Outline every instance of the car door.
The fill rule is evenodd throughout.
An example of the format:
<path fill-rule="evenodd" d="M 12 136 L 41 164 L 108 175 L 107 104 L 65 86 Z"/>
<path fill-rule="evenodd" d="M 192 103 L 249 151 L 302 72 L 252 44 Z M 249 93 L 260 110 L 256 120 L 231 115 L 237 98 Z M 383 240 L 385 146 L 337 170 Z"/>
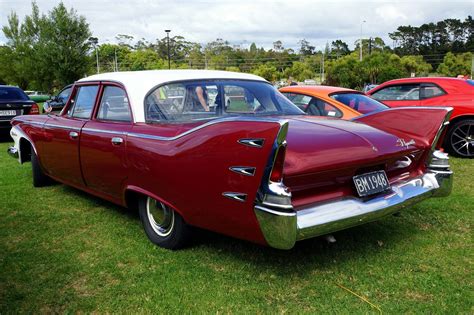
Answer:
<path fill-rule="evenodd" d="M 411 83 L 409 84 L 399 84 L 389 85 L 370 93 L 372 98 L 381 102 L 391 107 L 414 106 L 420 106 L 420 92 L 421 88 L 419 83 Z"/>
<path fill-rule="evenodd" d="M 131 130 L 132 124 L 132 116 L 127 95 L 124 89 L 119 85 L 111 83 L 102 84 L 101 93 L 97 107 L 92 119 L 86 123 L 82 129 L 80 144 L 80 157 L 83 175 L 87 187 L 113 198 L 120 198 L 122 194 L 123 183 L 127 177 L 126 145 L 127 133 Z"/>
<path fill-rule="evenodd" d="M 99 84 L 76 85 L 74 90 L 66 112 L 59 116 L 53 115 L 45 122 L 43 131 L 45 140 L 41 145 L 40 159 L 43 167 L 48 175 L 72 185 L 83 186 L 84 183 L 81 171 L 79 155 L 79 143 L 81 135 L 81 129 L 90 118 L 95 104 L 99 88 Z"/>

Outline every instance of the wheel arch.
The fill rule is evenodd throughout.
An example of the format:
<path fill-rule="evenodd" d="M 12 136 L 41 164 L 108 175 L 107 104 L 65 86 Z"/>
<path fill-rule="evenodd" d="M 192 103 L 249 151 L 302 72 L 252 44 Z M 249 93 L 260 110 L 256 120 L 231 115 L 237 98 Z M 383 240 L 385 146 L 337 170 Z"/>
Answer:
<path fill-rule="evenodd" d="M 23 164 L 23 163 L 31 161 L 31 149 L 33 146 L 33 149 L 36 153 L 36 150 L 33 144 L 27 139 L 23 137 L 21 137 L 19 141 L 20 163 Z"/>
<path fill-rule="evenodd" d="M 154 193 L 142 188 L 137 186 L 130 185 L 125 188 L 123 196 L 125 197 L 123 202 L 126 207 L 132 209 L 138 209 L 138 205 L 140 197 L 144 196 L 146 197 L 150 197 L 159 201 L 163 203 L 174 210 L 186 221 L 186 216 L 183 212 L 170 202 L 161 197 Z"/>

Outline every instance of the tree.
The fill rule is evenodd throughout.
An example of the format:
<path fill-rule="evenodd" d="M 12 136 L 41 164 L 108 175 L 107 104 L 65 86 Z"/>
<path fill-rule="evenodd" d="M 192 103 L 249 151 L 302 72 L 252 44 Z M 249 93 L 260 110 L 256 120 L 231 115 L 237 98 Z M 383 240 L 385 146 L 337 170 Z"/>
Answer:
<path fill-rule="evenodd" d="M 448 52 L 444 58 L 442 63 L 437 67 L 437 72 L 443 75 L 447 76 L 468 75 L 471 71 L 473 54 L 469 52 L 461 54 L 456 55 L 450 52 Z"/>
<path fill-rule="evenodd" d="M 270 65 L 266 64 L 260 64 L 253 72 L 253 74 L 260 76 L 264 78 L 269 81 L 274 81 L 278 79 L 278 72 L 275 66 Z"/>
<path fill-rule="evenodd" d="M 55 87 L 59 88 L 75 81 L 86 74 L 90 66 L 88 54 L 90 47 L 89 39 L 90 35 L 89 27 L 84 17 L 78 15 L 74 9 L 68 10 L 61 2 L 46 15 L 41 15 L 37 5 L 33 1 L 31 15 L 27 15 L 21 24 L 17 16 L 13 11 L 8 19 L 8 24 L 1 29 L 7 39 L 7 49 L 2 53 L 7 55 L 10 59 L 1 58 L 0 64 L 10 63 L 9 67 L 11 72 L 9 82 L 16 84 L 25 89 L 29 87 L 35 89 L 42 89 L 50 91 Z"/>
<path fill-rule="evenodd" d="M 315 47 L 310 45 L 310 44 L 307 40 L 303 39 L 298 43 L 300 44 L 300 48 L 299 52 L 301 55 L 306 56 L 313 55 L 314 53 Z"/>
<path fill-rule="evenodd" d="M 426 75 L 432 70 L 432 66 L 428 63 L 424 61 L 422 56 L 418 55 L 419 56 L 414 56 L 410 55 L 408 56 L 403 56 L 400 60 L 401 64 L 403 67 L 405 71 L 407 76 L 409 76 L 413 73 L 416 75 Z"/>
<path fill-rule="evenodd" d="M 347 43 L 346 43 L 341 40 L 336 40 L 331 43 L 331 47 L 330 49 L 331 53 L 337 57 L 338 58 L 342 56 L 344 56 L 350 53 L 350 51 Z"/>

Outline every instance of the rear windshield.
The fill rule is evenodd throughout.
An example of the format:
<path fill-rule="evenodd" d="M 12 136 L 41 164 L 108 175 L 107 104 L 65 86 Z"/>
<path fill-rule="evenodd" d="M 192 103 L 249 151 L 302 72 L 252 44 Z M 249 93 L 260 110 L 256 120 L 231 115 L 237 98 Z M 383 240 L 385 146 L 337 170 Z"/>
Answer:
<path fill-rule="evenodd" d="M 10 101 L 21 100 L 21 101 L 25 100 L 29 100 L 28 96 L 20 89 L 15 87 L 0 87 L 0 100 L 5 101 Z"/>
<path fill-rule="evenodd" d="M 151 91 L 146 98 L 145 105 L 146 122 L 161 121 L 193 121 L 203 119 L 210 119 L 223 116 L 251 116 L 280 115 L 304 115 L 304 113 L 273 87 L 266 82 L 242 80 L 202 80 L 197 81 L 184 81 L 160 86 Z"/>
<path fill-rule="evenodd" d="M 384 110 L 388 108 L 387 106 L 363 94 L 357 93 L 337 93 L 330 95 L 330 97 L 354 109 L 363 114 Z"/>

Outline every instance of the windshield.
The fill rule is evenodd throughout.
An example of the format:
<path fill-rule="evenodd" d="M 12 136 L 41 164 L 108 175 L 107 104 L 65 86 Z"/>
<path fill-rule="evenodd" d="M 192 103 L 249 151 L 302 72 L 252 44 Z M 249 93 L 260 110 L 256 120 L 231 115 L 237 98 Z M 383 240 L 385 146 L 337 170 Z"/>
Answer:
<path fill-rule="evenodd" d="M 384 110 L 388 108 L 387 106 L 363 94 L 357 93 L 338 93 L 330 95 L 330 97 L 354 109 L 363 114 L 366 114 L 371 112 Z"/>
<path fill-rule="evenodd" d="M 145 113 L 147 122 L 160 121 L 191 121 L 226 116 L 254 116 L 277 115 L 304 115 L 304 113 L 267 82 L 240 80 L 208 80 L 194 81 L 172 83 L 155 88 L 147 96 L 145 102 Z"/>
<path fill-rule="evenodd" d="M 4 101 L 25 100 L 29 100 L 28 96 L 20 89 L 15 87 L 0 87 L 0 100 Z"/>

